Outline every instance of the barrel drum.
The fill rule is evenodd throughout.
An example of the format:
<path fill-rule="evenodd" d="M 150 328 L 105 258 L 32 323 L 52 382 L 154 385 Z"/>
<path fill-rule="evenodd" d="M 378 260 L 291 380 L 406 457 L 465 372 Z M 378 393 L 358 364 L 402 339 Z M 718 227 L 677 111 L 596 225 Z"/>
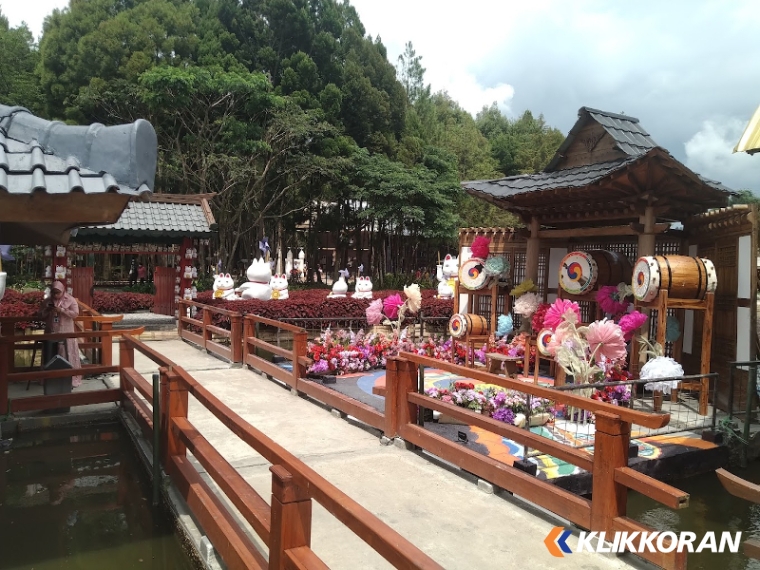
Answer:
<path fill-rule="evenodd" d="M 631 265 L 627 258 L 619 253 L 601 249 L 599 250 L 577 251 L 568 253 L 560 263 L 559 276 L 559 282 L 562 289 L 568 293 L 578 295 L 585 294 L 597 288 L 607 285 L 617 285 L 622 282 L 628 282 L 631 275 Z"/>
<path fill-rule="evenodd" d="M 463 338 L 468 335 L 484 335 L 489 333 L 488 322 L 484 316 L 465 313 L 456 313 L 450 319 L 448 329 L 451 336 L 455 338 Z"/>
<path fill-rule="evenodd" d="M 668 292 L 668 296 L 673 298 L 703 300 L 707 293 L 716 291 L 717 286 L 717 275 L 714 265 L 710 260 L 696 257 L 684 256 L 645 256 L 638 259 L 634 267 L 632 281 L 633 292 L 637 300 L 645 302 L 650 302 L 656 299 L 660 291 L 664 290 Z"/>

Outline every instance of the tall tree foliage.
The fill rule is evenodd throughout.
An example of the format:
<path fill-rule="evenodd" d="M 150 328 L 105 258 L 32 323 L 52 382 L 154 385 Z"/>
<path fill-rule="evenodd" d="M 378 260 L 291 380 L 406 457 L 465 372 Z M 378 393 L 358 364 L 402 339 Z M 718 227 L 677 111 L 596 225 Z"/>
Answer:
<path fill-rule="evenodd" d="M 0 100 L 7 105 L 13 105 L 24 106 L 37 113 L 42 112 L 43 100 L 35 72 L 39 56 L 32 34 L 27 26 L 23 24 L 15 28 L 11 28 L 7 19 L 0 10 L 0 65 Z"/>

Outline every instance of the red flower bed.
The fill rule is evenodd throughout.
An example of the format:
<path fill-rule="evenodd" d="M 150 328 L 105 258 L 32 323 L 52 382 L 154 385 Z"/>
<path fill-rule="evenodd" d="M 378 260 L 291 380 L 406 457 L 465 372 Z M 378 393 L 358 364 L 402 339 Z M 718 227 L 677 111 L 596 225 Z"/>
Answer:
<path fill-rule="evenodd" d="M 120 292 L 112 293 L 95 291 L 93 298 L 93 303 L 92 308 L 101 313 L 115 313 L 117 314 L 130 313 L 143 310 L 148 310 L 153 307 L 154 297 L 150 294 Z"/>
<path fill-rule="evenodd" d="M 4 297 L 0 302 L 0 317 L 14 317 L 19 316 L 26 317 L 30 317 L 30 321 L 16 323 L 15 328 L 21 330 L 30 328 L 39 329 L 44 328 L 44 322 L 32 320 L 31 319 L 36 316 L 39 310 L 43 295 L 41 292 L 32 292 L 23 294 L 11 289 L 6 289 Z"/>
<path fill-rule="evenodd" d="M 343 319 L 322 323 L 326 325 L 345 327 L 352 322 L 366 323 L 366 310 L 371 300 L 367 299 L 355 299 L 349 296 L 345 298 L 328 298 L 329 290 L 323 289 L 291 291 L 288 299 L 264 301 L 256 300 L 227 301 L 213 298 L 213 292 L 203 292 L 198 294 L 197 301 L 206 304 L 245 314 L 252 314 L 276 320 L 285 319 L 298 326 L 308 326 L 308 321 L 293 321 L 289 319 Z M 435 299 L 436 290 L 423 290 L 421 311 L 424 317 L 439 317 L 448 318 L 452 315 L 453 301 Z M 373 299 L 384 298 L 400 292 L 398 291 L 384 290 L 374 292 Z M 228 319 L 219 315 L 214 315 L 213 321 L 216 326 L 229 327 Z M 404 320 L 408 324 L 415 322 L 415 317 L 411 315 Z"/>

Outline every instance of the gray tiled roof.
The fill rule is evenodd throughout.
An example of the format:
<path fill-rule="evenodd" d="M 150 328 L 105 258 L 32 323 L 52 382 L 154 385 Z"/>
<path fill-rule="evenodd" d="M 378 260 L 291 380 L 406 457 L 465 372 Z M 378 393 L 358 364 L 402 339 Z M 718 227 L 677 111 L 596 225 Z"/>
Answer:
<path fill-rule="evenodd" d="M 108 127 L 98 124 L 86 126 L 70 126 L 36 117 L 24 108 L 0 105 L 0 191 L 19 194 L 43 191 L 52 194 L 75 192 L 93 193 L 114 192 L 125 194 L 139 194 L 151 191 L 154 183 L 157 155 L 157 144 L 155 132 L 148 121 L 140 120 L 130 124 Z"/>
<path fill-rule="evenodd" d="M 154 201 L 144 202 L 130 201 L 128 205 L 116 223 L 102 226 L 89 226 L 80 228 L 77 237 L 92 236 L 128 236 L 137 237 L 152 236 L 175 237 L 179 236 L 198 237 L 210 235 L 212 230 L 200 204 L 174 203 L 158 202 Z"/>
<path fill-rule="evenodd" d="M 585 126 L 589 119 L 599 123 L 614 140 L 618 149 L 630 157 L 639 156 L 651 149 L 659 146 L 639 124 L 639 119 L 620 114 L 611 113 L 583 106 L 578 112 L 578 119 L 548 165 L 545 170 L 554 170 L 566 151 L 574 141 L 577 133 Z"/>
<path fill-rule="evenodd" d="M 561 188 L 577 188 L 584 187 L 618 170 L 635 161 L 637 157 L 627 159 L 581 166 L 553 172 L 543 172 L 535 174 L 514 176 L 493 180 L 463 182 L 462 185 L 469 190 L 485 193 L 497 198 L 504 198 L 530 192 L 548 189 Z"/>

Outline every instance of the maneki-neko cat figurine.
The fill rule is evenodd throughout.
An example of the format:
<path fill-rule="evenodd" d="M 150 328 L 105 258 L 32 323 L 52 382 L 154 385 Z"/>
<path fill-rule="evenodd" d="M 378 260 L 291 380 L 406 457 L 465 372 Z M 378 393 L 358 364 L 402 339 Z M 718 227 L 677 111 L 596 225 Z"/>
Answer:
<path fill-rule="evenodd" d="M 458 258 L 447 254 L 444 259 L 442 264 L 437 265 L 437 280 L 439 281 L 438 290 L 438 298 L 445 299 L 453 299 L 459 269 L 458 264 Z"/>

